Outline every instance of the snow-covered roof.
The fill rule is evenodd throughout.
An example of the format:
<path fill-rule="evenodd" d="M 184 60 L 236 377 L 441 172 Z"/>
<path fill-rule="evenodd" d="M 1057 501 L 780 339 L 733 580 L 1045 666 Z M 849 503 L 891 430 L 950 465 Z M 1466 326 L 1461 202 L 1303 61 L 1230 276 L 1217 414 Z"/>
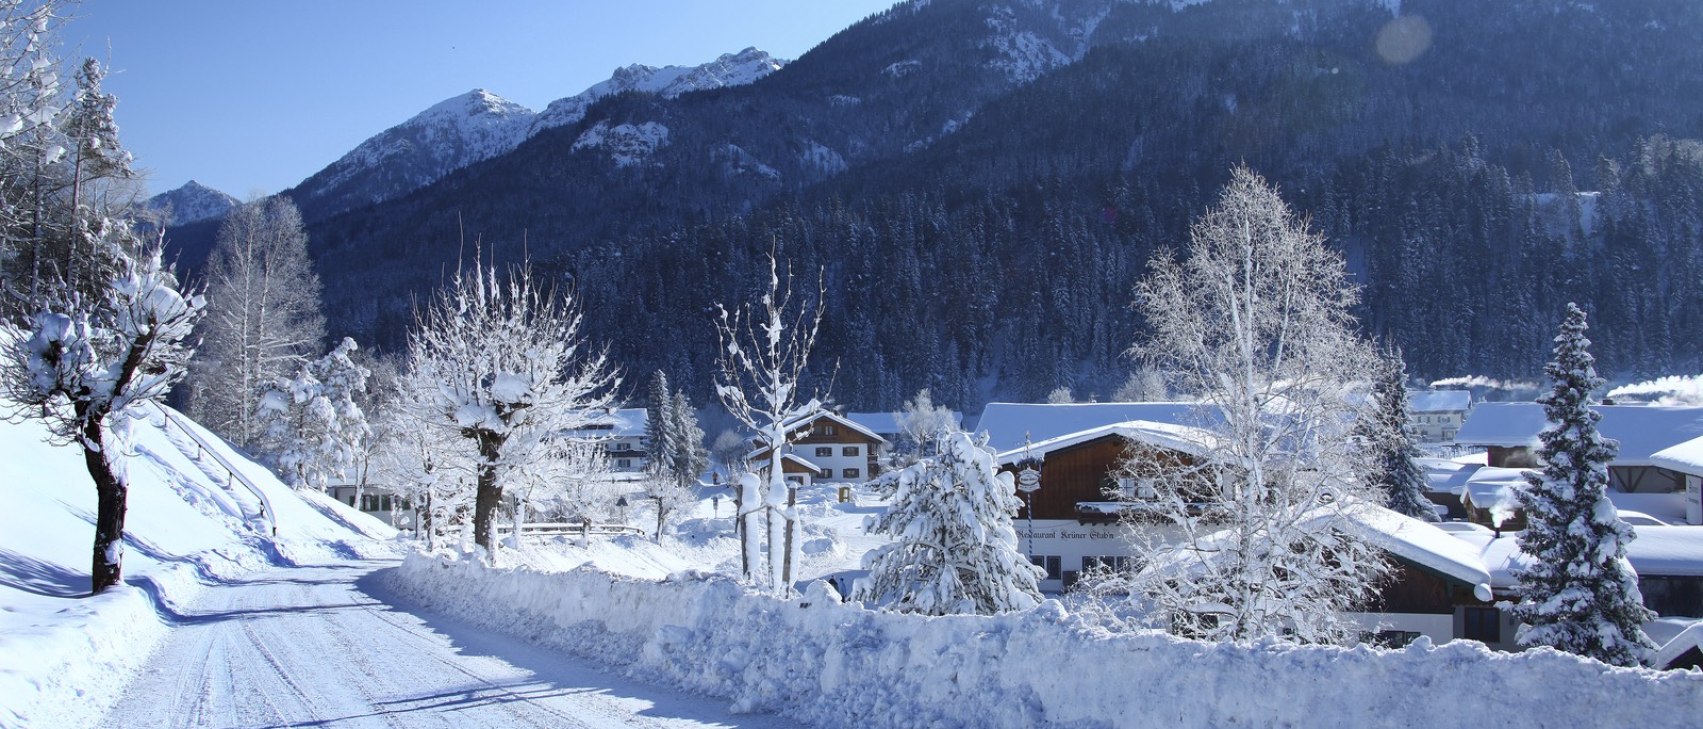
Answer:
<path fill-rule="evenodd" d="M 1339 510 L 1332 508 L 1315 510 L 1302 524 L 1319 529 L 1342 528 L 1382 551 L 1472 586 L 1479 599 L 1492 599 L 1493 577 L 1491 571 L 1472 544 L 1464 542 L 1437 526 L 1369 502 L 1356 500 Z M 1144 569 L 1160 573 L 1200 574 L 1221 550 L 1185 550 L 1155 557 Z M 1228 538 L 1228 531 L 1205 535 L 1202 546 L 1218 543 Z"/>
<path fill-rule="evenodd" d="M 835 422 L 882 443 L 888 442 L 886 438 L 868 427 L 836 413 L 825 410 L 819 410 L 809 414 L 795 419 L 787 423 L 785 427 L 789 432 L 795 429 L 824 418 Z"/>
<path fill-rule="evenodd" d="M 1456 444 L 1508 447 L 1537 446 L 1537 437 L 1547 422 L 1541 406 L 1534 403 L 1480 403 L 1467 417 L 1455 437 Z"/>
<path fill-rule="evenodd" d="M 587 427 L 576 431 L 577 433 L 590 436 L 619 438 L 642 437 L 647 434 L 648 412 L 643 408 L 620 408 L 603 411 L 592 416 Z"/>
<path fill-rule="evenodd" d="M 1215 411 L 1199 403 L 1165 402 L 1161 403 L 1103 403 L 1069 404 L 989 403 L 984 410 L 977 425 L 978 430 L 989 434 L 988 445 L 997 452 L 1005 452 L 1023 446 L 1025 441 L 1038 442 L 1103 426 L 1135 421 L 1196 426 L 1211 425 L 1220 420 Z"/>
<path fill-rule="evenodd" d="M 1634 526 L 1637 538 L 1627 546 L 1628 558 L 1640 575 L 1703 577 L 1703 526 Z"/>
<path fill-rule="evenodd" d="M 1526 483 L 1525 476 L 1529 469 L 1485 467 L 1477 470 L 1466 480 L 1458 494 L 1475 508 L 1490 510 L 1493 522 L 1499 523 L 1513 516 L 1519 507 L 1518 493 Z"/>
<path fill-rule="evenodd" d="M 1652 465 L 1694 475 L 1703 475 L 1703 437 L 1698 437 L 1663 449 L 1651 455 L 1650 460 Z"/>
<path fill-rule="evenodd" d="M 1688 651 L 1695 650 L 1703 651 L 1703 620 L 1692 624 L 1660 647 L 1651 657 L 1650 666 L 1660 669 L 1667 668 Z"/>
<path fill-rule="evenodd" d="M 1447 412 L 1454 411 L 1466 411 L 1471 403 L 1471 392 L 1467 390 L 1409 390 L 1409 411 L 1417 413 Z"/>
<path fill-rule="evenodd" d="M 1636 538 L 1627 545 L 1627 558 L 1639 575 L 1684 576 L 1703 576 L 1703 526 L 1635 526 Z M 1490 572 L 1492 588 L 1500 590 L 1514 587 L 1519 584 L 1514 571 L 1530 566 L 1530 557 L 1519 550 L 1517 533 L 1504 533 L 1499 537 L 1488 531 L 1450 532 L 1450 536 L 1471 546 Z"/>
<path fill-rule="evenodd" d="M 1465 484 L 1484 464 L 1462 463 L 1456 460 L 1423 457 L 1414 459 L 1416 464 L 1422 469 L 1427 480 L 1427 490 L 1431 492 L 1457 494 L 1462 493 Z"/>
<path fill-rule="evenodd" d="M 897 434 L 901 430 L 897 422 L 896 413 L 888 412 L 847 412 L 844 417 L 875 433 L 887 435 Z M 950 411 L 954 423 L 961 425 L 963 421 L 963 414 L 958 411 Z"/>
<path fill-rule="evenodd" d="M 1023 444 L 998 454 L 997 459 L 1000 465 L 1014 464 L 1031 456 L 1043 457 L 1051 452 L 1071 447 L 1109 436 L 1119 436 L 1125 439 L 1198 456 L 1208 452 L 1216 436 L 1212 432 L 1193 426 L 1138 420 L 1099 426 L 1033 443 Z"/>
<path fill-rule="evenodd" d="M 1488 599 L 1492 580 L 1489 570 L 1473 548 L 1437 526 L 1370 503 L 1358 504 L 1348 512 L 1350 518 L 1344 521 L 1346 528 L 1356 530 L 1360 537 L 1391 554 L 1483 590 L 1482 599 Z"/>
<path fill-rule="evenodd" d="M 1601 405 L 1594 408 L 1602 416 L 1597 427 L 1602 435 L 1620 442 L 1619 450 L 1613 464 L 1619 466 L 1653 465 L 1652 457 L 1661 451 L 1703 436 L 1703 407 L 1679 407 L 1632 405 Z M 1485 403 L 1475 407 L 1456 436 L 1455 443 L 1471 445 L 1514 447 L 1536 445 L 1538 435 L 1547 424 L 1542 406 L 1535 403 Z"/>

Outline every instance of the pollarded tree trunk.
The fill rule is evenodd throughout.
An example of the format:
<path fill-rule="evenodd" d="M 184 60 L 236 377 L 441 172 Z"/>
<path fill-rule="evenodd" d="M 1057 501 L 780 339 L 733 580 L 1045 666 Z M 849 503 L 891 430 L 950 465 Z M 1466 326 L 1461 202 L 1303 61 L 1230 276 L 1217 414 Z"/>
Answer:
<path fill-rule="evenodd" d="M 80 412 L 84 424 L 82 436 L 86 467 L 97 490 L 96 532 L 93 545 L 91 569 L 91 592 L 97 594 L 120 582 L 122 543 L 127 501 L 127 488 L 113 471 L 106 453 L 107 448 L 101 423 L 105 419 Z M 85 410 L 86 406 L 79 403 L 78 410 Z"/>
<path fill-rule="evenodd" d="M 474 543 L 488 551 L 493 550 L 492 528 L 496 511 L 503 499 L 503 490 L 497 479 L 497 465 L 504 439 L 500 435 L 487 431 L 479 431 L 473 436 L 477 439 L 481 462 L 477 469 L 477 487 L 475 499 L 474 528 Z"/>

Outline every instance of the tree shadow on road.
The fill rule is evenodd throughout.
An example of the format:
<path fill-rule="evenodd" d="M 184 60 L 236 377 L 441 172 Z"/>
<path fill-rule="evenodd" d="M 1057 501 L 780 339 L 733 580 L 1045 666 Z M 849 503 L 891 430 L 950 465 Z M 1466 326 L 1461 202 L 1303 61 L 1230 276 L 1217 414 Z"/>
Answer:
<path fill-rule="evenodd" d="M 677 720 L 696 726 L 775 728 L 801 726 L 797 721 L 766 714 L 738 714 L 729 709 L 729 699 L 694 694 L 682 688 L 654 685 L 626 677 L 624 669 L 588 658 L 576 657 L 521 636 L 503 633 L 427 609 L 392 591 L 386 584 L 397 568 L 377 569 L 356 581 L 356 590 L 418 620 L 424 627 L 448 639 L 450 646 L 463 656 L 494 658 L 531 672 L 536 680 L 498 689 L 412 697 L 384 703 L 410 706 L 409 710 L 453 711 L 473 702 L 531 701 L 550 697 L 578 694 L 603 694 L 614 704 L 632 706 L 635 701 L 649 705 L 631 713 L 667 724 Z"/>

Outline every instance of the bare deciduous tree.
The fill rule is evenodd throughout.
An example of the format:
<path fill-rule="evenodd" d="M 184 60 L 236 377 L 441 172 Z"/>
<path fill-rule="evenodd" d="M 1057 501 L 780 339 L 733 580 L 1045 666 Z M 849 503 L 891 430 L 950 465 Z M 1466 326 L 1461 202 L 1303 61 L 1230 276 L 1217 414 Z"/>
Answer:
<path fill-rule="evenodd" d="M 798 421 L 823 407 L 821 397 L 804 397 L 799 390 L 821 322 L 824 290 L 819 277 L 815 300 L 795 300 L 791 271 L 782 277 L 775 254 L 771 250 L 768 287 L 755 305 L 749 303 L 732 312 L 718 306 L 717 330 L 720 343 L 720 367 L 716 380 L 716 393 L 731 415 L 757 434 L 757 448 L 766 450 L 768 481 L 765 488 L 754 486 L 756 479 L 749 474 L 742 478 L 739 500 L 743 573 L 746 580 L 757 581 L 760 543 L 759 518 L 768 521 L 767 586 L 776 596 L 788 593 L 791 585 L 792 546 L 798 542 L 798 527 L 782 465 L 788 440 Z"/>
<path fill-rule="evenodd" d="M 1341 616 L 1370 598 L 1379 576 L 1387 569 L 1380 553 L 1344 523 L 1364 500 L 1354 476 L 1356 453 L 1349 430 L 1356 411 L 1347 389 L 1365 382 L 1372 359 L 1349 314 L 1357 293 L 1345 281 L 1343 259 L 1291 212 L 1274 188 L 1247 168 L 1237 168 L 1217 204 L 1191 226 L 1189 256 L 1182 262 L 1162 254 L 1138 288 L 1138 304 L 1154 330 L 1151 340 L 1136 350 L 1152 364 L 1174 375 L 1184 390 L 1202 393 L 1204 449 L 1198 458 L 1136 458 L 1130 466 L 1147 485 L 1167 523 L 1165 539 L 1151 538 L 1149 566 L 1138 579 L 1139 592 L 1152 602 L 1156 624 L 1208 639 L 1238 641 L 1274 636 L 1301 642 L 1339 642 L 1358 630 Z"/>
<path fill-rule="evenodd" d="M 508 484 L 522 482 L 548 464 L 555 439 L 584 428 L 611 403 L 619 379 L 602 351 L 589 352 L 580 331 L 582 318 L 571 298 L 536 288 L 525 266 L 511 271 L 505 282 L 494 271 L 476 263 L 471 274 L 457 273 L 451 283 L 421 315 L 411 335 L 404 399 L 418 422 L 471 442 L 475 450 L 474 542 L 481 548 L 493 550 L 492 525 Z"/>
<path fill-rule="evenodd" d="M 324 337 L 324 318 L 321 312 L 320 283 L 307 254 L 307 239 L 298 209 L 287 198 L 273 197 L 247 203 L 236 210 L 222 224 L 206 271 L 209 308 L 203 331 L 203 344 L 192 369 L 190 412 L 200 422 L 229 439 L 247 446 L 260 434 L 255 418 L 260 388 L 290 374 L 318 350 Z"/>

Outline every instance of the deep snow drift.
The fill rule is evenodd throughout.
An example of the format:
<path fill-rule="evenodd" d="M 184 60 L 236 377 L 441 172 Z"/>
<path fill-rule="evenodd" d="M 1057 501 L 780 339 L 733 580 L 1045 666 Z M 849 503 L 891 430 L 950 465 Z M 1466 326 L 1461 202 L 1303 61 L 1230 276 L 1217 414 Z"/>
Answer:
<path fill-rule="evenodd" d="M 842 603 L 818 582 L 799 599 L 784 602 L 753 594 L 726 577 L 684 573 L 660 582 L 615 576 L 586 567 L 563 573 L 492 569 L 464 559 L 414 554 L 385 578 L 391 589 L 468 621 L 622 667 L 632 677 L 728 698 L 738 710 L 776 712 L 824 726 L 917 726 L 974 727 L 1471 726 L 1492 715 L 1504 726 L 1690 726 L 1703 707 L 1703 673 L 1620 669 L 1546 649 L 1508 655 L 1466 640 L 1435 647 L 1423 639 L 1400 652 L 1358 648 L 1214 645 L 1153 633 L 1115 637 L 1082 624 L 1053 600 L 1032 611 L 996 617 L 956 616 L 931 618 L 875 612 Z"/>
<path fill-rule="evenodd" d="M 0 585 L 0 726 L 86 726 L 101 713 L 165 631 L 174 613 L 208 584 L 268 566 L 390 555 L 391 528 L 321 495 L 297 493 L 184 417 L 148 406 L 147 417 L 135 422 L 124 464 L 130 480 L 123 585 L 88 598 L 95 497 L 79 448 L 46 444 L 46 431 L 36 421 L 0 422 Z"/>

